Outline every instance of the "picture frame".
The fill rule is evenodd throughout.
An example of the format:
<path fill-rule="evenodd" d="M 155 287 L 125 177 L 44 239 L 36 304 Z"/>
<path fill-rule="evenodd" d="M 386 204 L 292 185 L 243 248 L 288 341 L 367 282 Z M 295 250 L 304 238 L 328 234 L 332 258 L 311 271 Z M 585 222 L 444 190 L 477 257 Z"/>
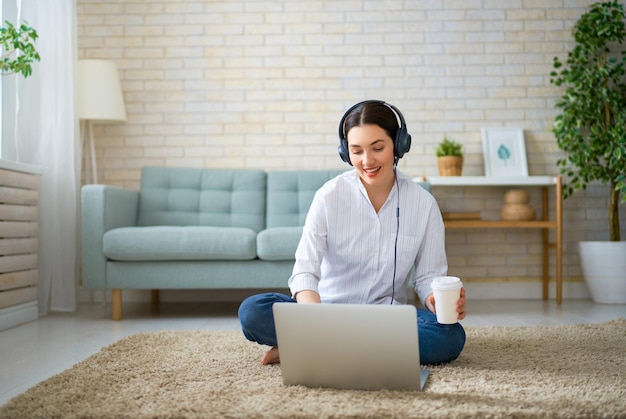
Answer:
<path fill-rule="evenodd" d="M 485 172 L 485 176 L 528 176 L 528 169 L 524 133 L 523 129 L 519 128 L 510 128 L 499 127 L 495 128 L 481 128 Z"/>

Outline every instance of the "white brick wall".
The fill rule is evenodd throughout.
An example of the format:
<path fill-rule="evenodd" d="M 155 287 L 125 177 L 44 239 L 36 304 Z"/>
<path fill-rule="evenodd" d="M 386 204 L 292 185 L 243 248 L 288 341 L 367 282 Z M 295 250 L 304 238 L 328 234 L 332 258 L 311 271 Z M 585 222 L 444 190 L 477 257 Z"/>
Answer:
<path fill-rule="evenodd" d="M 128 114 L 127 123 L 95 127 L 100 181 L 136 189 L 143 165 L 234 167 L 273 169 L 344 168 L 337 154 L 337 124 L 345 109 L 361 99 L 381 98 L 401 108 L 413 139 L 412 150 L 400 161 L 400 169 L 413 176 L 437 175 L 434 147 L 445 134 L 465 144 L 465 175 L 483 175 L 480 128 L 486 126 L 522 127 L 525 131 L 529 172 L 533 175 L 557 175 L 556 160 L 560 154 L 550 130 L 560 90 L 548 84 L 553 56 L 564 57 L 571 44 L 570 27 L 592 0 L 411 0 L 400 1 L 362 0 L 336 1 L 311 0 L 207 1 L 151 0 L 78 0 L 79 57 L 113 59 L 119 68 Z M 486 277 L 490 280 L 537 280 L 541 273 L 540 232 L 493 230 L 482 233 L 458 231 L 447 234 L 450 271 L 468 279 Z M 565 276 L 574 281 L 581 275 L 575 242 L 585 238 L 603 238 L 608 235 L 603 210 L 607 195 L 606 187 L 594 187 L 565 201 Z M 435 191 L 443 210 L 485 210 L 486 216 L 497 216 L 504 188 L 474 190 Z M 533 191 L 532 200 L 538 212 L 540 195 Z"/>

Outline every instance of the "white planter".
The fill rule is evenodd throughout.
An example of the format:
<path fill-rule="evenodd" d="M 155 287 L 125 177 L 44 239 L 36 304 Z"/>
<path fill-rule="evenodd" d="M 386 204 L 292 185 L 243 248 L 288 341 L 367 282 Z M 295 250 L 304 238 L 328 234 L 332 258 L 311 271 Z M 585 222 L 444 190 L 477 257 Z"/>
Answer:
<path fill-rule="evenodd" d="M 626 304 L 626 241 L 615 242 L 607 241 L 605 242 L 579 242 L 579 250 L 584 278 L 592 297 L 593 301 L 598 303 L 621 304 Z"/>

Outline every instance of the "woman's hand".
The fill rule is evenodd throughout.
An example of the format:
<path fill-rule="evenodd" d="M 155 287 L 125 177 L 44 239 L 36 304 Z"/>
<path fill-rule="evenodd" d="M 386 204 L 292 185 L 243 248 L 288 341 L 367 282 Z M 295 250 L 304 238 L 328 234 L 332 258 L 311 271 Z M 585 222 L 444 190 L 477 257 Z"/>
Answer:
<path fill-rule="evenodd" d="M 457 301 L 457 313 L 459 313 L 458 318 L 459 321 L 464 319 L 466 316 L 466 292 L 463 287 L 460 292 L 460 297 Z M 432 312 L 436 314 L 434 294 L 431 294 L 426 297 L 425 302 L 426 308 Z"/>

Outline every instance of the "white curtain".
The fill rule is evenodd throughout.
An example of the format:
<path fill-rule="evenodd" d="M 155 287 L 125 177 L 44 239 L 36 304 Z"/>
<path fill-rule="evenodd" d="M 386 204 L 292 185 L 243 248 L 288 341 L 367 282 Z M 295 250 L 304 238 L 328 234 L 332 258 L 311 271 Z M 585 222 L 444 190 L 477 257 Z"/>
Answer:
<path fill-rule="evenodd" d="M 3 158 L 37 166 L 42 170 L 39 193 L 39 265 L 40 277 L 38 302 L 40 314 L 45 314 L 49 311 L 74 311 L 76 307 L 76 288 L 78 273 L 78 249 L 80 225 L 79 196 L 82 151 L 74 109 L 75 87 L 74 77 L 77 59 L 76 34 L 76 11 L 75 0 L 16 0 L 17 18 L 21 22 L 25 20 L 38 31 L 39 38 L 35 44 L 42 60 L 33 67 L 33 75 L 26 79 L 18 77 L 16 89 L 16 113 L 13 146 L 3 147 Z"/>

